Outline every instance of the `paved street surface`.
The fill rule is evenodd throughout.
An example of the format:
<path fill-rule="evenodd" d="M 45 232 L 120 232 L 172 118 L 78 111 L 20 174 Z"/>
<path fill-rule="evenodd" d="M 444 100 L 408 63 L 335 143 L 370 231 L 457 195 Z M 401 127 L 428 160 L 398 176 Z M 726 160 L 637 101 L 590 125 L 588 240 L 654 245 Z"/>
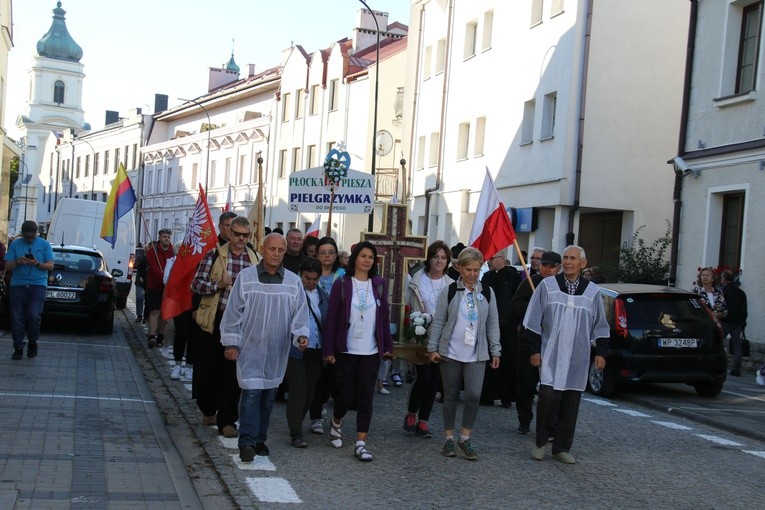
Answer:
<path fill-rule="evenodd" d="M 310 446 L 302 451 L 289 446 L 284 403 L 275 404 L 269 441 L 271 456 L 247 465 L 239 462 L 236 440 L 223 440 L 214 428 L 203 428 L 187 382 L 169 380 L 173 357 L 158 350 L 126 349 L 144 337 L 143 327 L 132 323 L 133 313 L 127 312 L 113 338 L 46 331 L 38 359 L 10 363 L 10 333 L 0 335 L 0 348 L 9 355 L 0 361 L 2 392 L 0 509 L 14 507 L 4 504 L 3 495 L 17 490 L 16 508 L 82 508 L 88 500 L 93 508 L 383 508 L 755 508 L 765 506 L 764 388 L 754 385 L 753 374 L 728 382 L 721 398 L 699 401 L 681 385 L 626 390 L 610 401 L 584 394 L 574 448 L 578 463 L 567 467 L 548 456 L 542 463 L 530 459 L 531 437 L 517 434 L 515 409 L 481 406 L 472 441 L 480 460 L 450 459 L 440 456 L 441 440 L 407 436 L 401 428 L 409 385 L 375 397 L 375 409 L 368 445 L 375 462 L 363 464 L 352 457 L 354 413 L 349 413 L 343 425 L 345 447 L 331 449 L 328 435 L 305 434 Z M 714 403 L 729 402 L 718 422 L 703 419 L 703 411 Z M 437 403 L 430 424 L 437 436 L 441 425 L 441 406 Z M 140 380 L 139 368 L 147 376 L 148 387 Z M 742 434 L 728 424 L 735 421 Z"/>

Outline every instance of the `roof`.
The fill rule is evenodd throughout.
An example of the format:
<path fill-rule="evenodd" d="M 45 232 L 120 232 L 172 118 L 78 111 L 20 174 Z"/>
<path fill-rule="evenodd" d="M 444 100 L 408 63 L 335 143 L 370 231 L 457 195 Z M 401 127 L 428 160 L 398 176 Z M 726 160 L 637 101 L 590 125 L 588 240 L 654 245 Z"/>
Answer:
<path fill-rule="evenodd" d="M 640 284 L 632 283 L 603 283 L 597 285 L 609 295 L 636 294 L 653 294 L 657 293 L 668 294 L 673 294 L 692 295 L 692 293 L 686 290 L 659 285 Z"/>
<path fill-rule="evenodd" d="M 61 8 L 62 3 L 59 1 L 56 8 L 53 9 L 53 21 L 47 33 L 38 41 L 36 49 L 39 56 L 60 60 L 75 62 L 79 62 L 83 55 L 83 50 L 72 38 L 69 33 L 66 25 L 65 18 L 66 11 Z"/>

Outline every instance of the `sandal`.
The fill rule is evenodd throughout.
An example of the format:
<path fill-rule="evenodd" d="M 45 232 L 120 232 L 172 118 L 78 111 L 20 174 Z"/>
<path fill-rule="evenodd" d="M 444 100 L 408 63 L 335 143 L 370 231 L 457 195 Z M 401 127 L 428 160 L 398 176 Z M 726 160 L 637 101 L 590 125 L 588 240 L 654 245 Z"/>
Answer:
<path fill-rule="evenodd" d="M 393 382 L 396 387 L 400 387 L 404 384 L 403 383 L 402 379 L 399 373 L 394 373 L 390 376 L 393 381 Z"/>
<path fill-rule="evenodd" d="M 356 458 L 363 462 L 368 462 L 372 461 L 374 457 L 368 451 L 363 443 L 362 445 L 356 445 L 354 455 Z"/>
<path fill-rule="evenodd" d="M 330 441 L 331 445 L 335 448 L 341 448 L 343 443 L 342 444 L 341 427 L 341 423 L 336 425 L 333 418 L 330 423 L 331 423 L 330 436 Z"/>

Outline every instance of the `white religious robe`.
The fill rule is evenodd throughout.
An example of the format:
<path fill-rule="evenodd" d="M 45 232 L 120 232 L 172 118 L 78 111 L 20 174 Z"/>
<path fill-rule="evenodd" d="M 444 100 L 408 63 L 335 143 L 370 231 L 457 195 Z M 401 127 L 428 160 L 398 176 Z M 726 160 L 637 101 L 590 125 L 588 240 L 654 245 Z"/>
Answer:
<path fill-rule="evenodd" d="M 561 391 L 570 390 L 584 391 L 586 385 L 590 361 L 590 354 L 597 338 L 609 338 L 610 332 L 598 286 L 589 282 L 582 295 L 571 295 L 561 290 L 557 277 L 548 277 L 541 281 L 532 296 L 523 321 L 524 327 L 540 335 L 542 340 L 541 353 L 540 383 Z"/>
<path fill-rule="evenodd" d="M 298 336 L 309 337 L 308 311 L 306 297 L 299 277 L 290 271 L 284 271 L 283 283 L 278 284 L 264 284 L 259 281 L 257 265 L 242 270 L 237 277 L 228 298 L 227 305 L 221 321 L 221 342 L 224 347 L 235 346 L 239 348 L 239 356 L 236 363 L 238 383 L 242 389 L 266 389 L 278 387 L 284 377 L 291 344 L 297 345 Z"/>

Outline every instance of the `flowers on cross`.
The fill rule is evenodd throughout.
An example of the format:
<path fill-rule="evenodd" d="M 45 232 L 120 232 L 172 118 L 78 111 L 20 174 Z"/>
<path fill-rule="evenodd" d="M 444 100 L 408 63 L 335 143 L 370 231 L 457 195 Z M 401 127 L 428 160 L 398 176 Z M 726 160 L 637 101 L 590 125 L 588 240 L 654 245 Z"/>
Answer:
<path fill-rule="evenodd" d="M 433 318 L 431 314 L 416 311 L 409 313 L 410 307 L 406 306 L 405 311 L 410 314 L 404 319 L 404 334 L 406 339 L 411 343 L 418 343 L 426 346 L 428 339 L 428 329 L 433 320 Z"/>
<path fill-rule="evenodd" d="M 340 180 L 347 176 L 350 163 L 350 155 L 346 152 L 341 152 L 336 149 L 332 149 L 327 156 L 324 162 L 325 176 L 328 181 L 333 185 L 339 184 Z"/>

